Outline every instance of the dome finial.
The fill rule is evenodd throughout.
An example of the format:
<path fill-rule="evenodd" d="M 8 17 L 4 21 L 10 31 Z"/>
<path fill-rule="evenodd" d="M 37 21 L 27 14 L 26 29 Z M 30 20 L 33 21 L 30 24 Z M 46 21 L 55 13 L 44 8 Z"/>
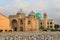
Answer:
<path fill-rule="evenodd" d="M 21 9 L 20 9 L 17 14 L 17 15 L 26 13 Z"/>
<path fill-rule="evenodd" d="M 35 16 L 35 12 L 32 10 L 29 15 L 30 16 Z"/>
<path fill-rule="evenodd" d="M 35 12 L 33 10 L 30 12 Z"/>
<path fill-rule="evenodd" d="M 20 9 L 21 12 L 24 10 Z"/>
<path fill-rule="evenodd" d="M 47 18 L 47 14 L 48 13 L 44 12 L 44 18 Z"/>
<path fill-rule="evenodd" d="M 24 12 L 21 8 L 20 11 L 17 13 L 24 13 Z"/>

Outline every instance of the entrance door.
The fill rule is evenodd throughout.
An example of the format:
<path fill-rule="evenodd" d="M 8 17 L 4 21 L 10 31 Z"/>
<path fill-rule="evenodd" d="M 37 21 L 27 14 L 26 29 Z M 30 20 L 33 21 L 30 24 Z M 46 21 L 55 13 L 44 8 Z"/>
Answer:
<path fill-rule="evenodd" d="M 16 28 L 15 26 L 14 31 L 17 31 L 17 27 Z"/>

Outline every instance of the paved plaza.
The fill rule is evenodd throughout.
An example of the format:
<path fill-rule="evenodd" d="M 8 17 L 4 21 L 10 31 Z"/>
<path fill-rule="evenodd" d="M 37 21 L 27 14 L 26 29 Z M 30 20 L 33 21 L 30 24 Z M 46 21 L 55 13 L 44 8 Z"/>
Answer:
<path fill-rule="evenodd" d="M 0 34 L 0 40 L 60 40 L 60 32 L 11 32 L 3 33 L 5 32 L 1 33 Z"/>

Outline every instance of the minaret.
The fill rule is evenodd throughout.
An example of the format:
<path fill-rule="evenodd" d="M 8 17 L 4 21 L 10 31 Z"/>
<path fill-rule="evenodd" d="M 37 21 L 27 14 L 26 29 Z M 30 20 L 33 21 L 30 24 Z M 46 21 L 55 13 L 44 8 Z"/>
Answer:
<path fill-rule="evenodd" d="M 47 28 L 47 13 L 44 13 L 44 28 Z"/>
<path fill-rule="evenodd" d="M 44 13 L 44 19 L 47 19 L 47 13 Z"/>

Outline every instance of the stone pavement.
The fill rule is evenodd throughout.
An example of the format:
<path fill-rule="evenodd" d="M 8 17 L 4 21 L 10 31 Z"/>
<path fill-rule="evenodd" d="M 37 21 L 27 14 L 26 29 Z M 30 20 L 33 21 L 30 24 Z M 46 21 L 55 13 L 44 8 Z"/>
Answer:
<path fill-rule="evenodd" d="M 8 33 L 2 32 L 4 33 L 0 33 L 0 40 L 60 40 L 60 32 L 6 32 Z"/>

